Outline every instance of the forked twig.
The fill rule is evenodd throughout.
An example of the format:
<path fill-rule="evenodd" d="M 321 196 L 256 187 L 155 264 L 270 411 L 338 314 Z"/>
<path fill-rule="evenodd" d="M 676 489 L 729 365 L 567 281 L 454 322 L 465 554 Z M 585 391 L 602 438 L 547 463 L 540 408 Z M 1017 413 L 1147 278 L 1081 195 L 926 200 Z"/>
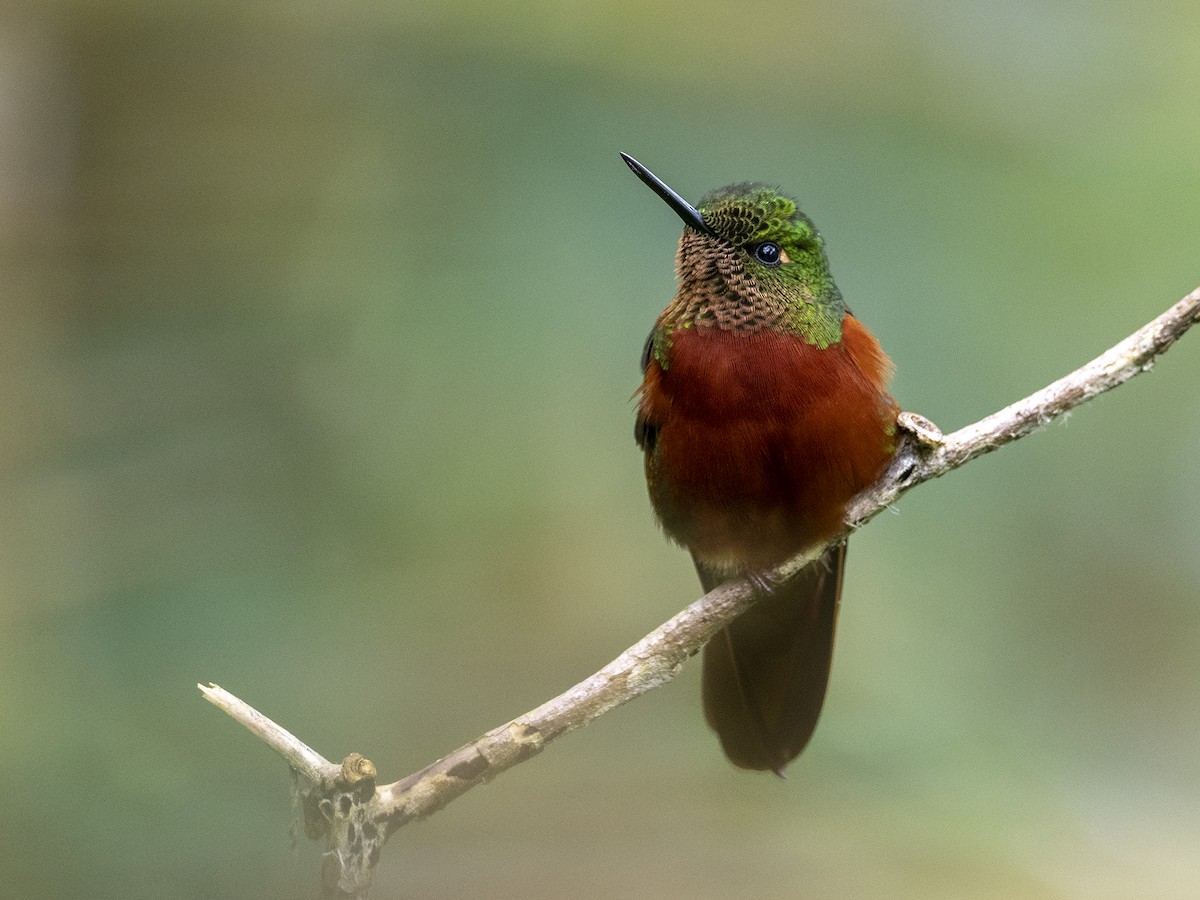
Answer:
<path fill-rule="evenodd" d="M 493 730 L 421 770 L 390 784 L 376 787 L 374 765 L 356 753 L 334 765 L 247 704 L 215 685 L 199 686 L 204 696 L 253 732 L 286 759 L 293 772 L 305 833 L 314 838 L 325 837 L 328 849 L 321 874 L 325 897 L 365 897 L 384 841 L 400 826 L 438 811 L 460 795 L 538 753 L 554 739 L 671 680 L 710 637 L 752 605 L 758 596 L 746 581 L 721 585 L 649 634 L 595 674 L 542 705 Z M 844 532 L 829 542 L 834 543 L 881 512 L 909 490 L 1030 433 L 1073 408 L 1148 369 L 1200 316 L 1200 287 L 1158 317 L 1091 362 L 1033 394 L 977 422 L 943 437 L 933 424 L 911 413 L 902 413 L 900 448 L 884 477 L 852 502 Z M 768 577 L 784 581 L 822 553 L 824 546 L 810 548 L 776 568 Z"/>

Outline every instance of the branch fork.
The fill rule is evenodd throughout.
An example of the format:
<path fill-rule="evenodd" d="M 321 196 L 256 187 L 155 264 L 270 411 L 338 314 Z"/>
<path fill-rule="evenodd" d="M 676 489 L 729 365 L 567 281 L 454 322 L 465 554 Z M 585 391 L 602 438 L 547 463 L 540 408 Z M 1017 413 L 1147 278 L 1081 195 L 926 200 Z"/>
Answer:
<path fill-rule="evenodd" d="M 436 812 L 463 793 L 540 753 L 552 740 L 673 679 L 689 657 L 697 653 L 712 636 L 757 601 L 759 594 L 747 580 L 722 585 L 687 607 L 593 675 L 548 702 L 495 729 L 419 771 L 388 785 L 377 786 L 375 766 L 357 752 L 336 765 L 241 700 L 214 684 L 197 686 L 205 696 L 284 757 L 292 772 L 297 824 L 311 840 L 325 838 L 327 849 L 322 866 L 322 896 L 327 898 L 366 897 L 384 842 L 398 827 Z M 1200 318 L 1200 287 L 1152 321 L 1092 361 L 1042 389 L 973 424 L 945 436 L 931 421 L 911 412 L 899 414 L 900 444 L 885 476 L 851 502 L 844 531 L 828 543 L 833 544 L 877 515 L 910 489 L 1029 434 L 1090 399 L 1147 370 Z M 825 551 L 825 546 L 810 547 L 765 575 L 769 581 L 783 582 Z"/>

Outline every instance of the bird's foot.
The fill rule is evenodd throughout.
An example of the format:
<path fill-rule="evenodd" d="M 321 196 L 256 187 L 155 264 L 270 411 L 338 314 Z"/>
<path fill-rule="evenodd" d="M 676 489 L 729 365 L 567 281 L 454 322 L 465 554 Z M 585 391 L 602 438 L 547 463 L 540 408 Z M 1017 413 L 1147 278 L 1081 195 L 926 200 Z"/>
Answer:
<path fill-rule="evenodd" d="M 780 582 L 769 570 L 748 571 L 745 578 L 749 582 L 756 592 L 763 594 L 771 594 Z"/>

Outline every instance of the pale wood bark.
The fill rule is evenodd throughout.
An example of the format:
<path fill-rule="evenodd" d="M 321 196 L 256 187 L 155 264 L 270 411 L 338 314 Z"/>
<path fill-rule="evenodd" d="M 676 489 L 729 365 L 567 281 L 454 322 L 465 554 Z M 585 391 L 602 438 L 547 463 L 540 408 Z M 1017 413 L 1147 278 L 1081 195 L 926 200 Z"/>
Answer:
<path fill-rule="evenodd" d="M 746 581 L 722 585 L 681 611 L 590 677 L 542 705 L 498 727 L 411 775 L 385 786 L 376 786 L 374 765 L 356 753 L 337 766 L 251 707 L 216 685 L 199 686 L 206 697 L 262 739 L 286 760 L 292 771 L 298 816 L 308 837 L 325 839 L 328 847 L 321 877 L 325 896 L 366 896 L 383 843 L 399 826 L 434 813 L 471 788 L 540 753 L 554 739 L 671 680 L 708 639 L 756 601 L 757 593 Z M 943 437 L 934 425 L 916 414 L 902 413 L 900 449 L 884 477 L 852 502 L 845 531 L 828 543 L 834 543 L 881 512 L 908 490 L 1034 431 L 1086 401 L 1145 371 L 1200 318 L 1200 287 L 1152 321 L 1092 361 L 1042 389 L 985 418 Z M 767 574 L 771 580 L 785 580 L 823 552 L 824 546 L 813 546 Z"/>

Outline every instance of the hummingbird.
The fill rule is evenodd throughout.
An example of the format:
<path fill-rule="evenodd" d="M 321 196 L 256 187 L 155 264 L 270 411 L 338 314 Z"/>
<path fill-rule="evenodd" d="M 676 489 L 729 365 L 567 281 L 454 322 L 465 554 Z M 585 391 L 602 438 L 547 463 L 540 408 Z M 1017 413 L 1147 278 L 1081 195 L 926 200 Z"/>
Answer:
<path fill-rule="evenodd" d="M 702 688 L 705 717 L 734 766 L 779 774 L 804 749 L 814 731 L 826 691 L 846 555 L 846 542 L 836 543 L 787 582 L 773 583 L 765 573 L 793 555 L 824 543 L 843 530 L 847 503 L 881 476 L 895 452 L 898 407 L 886 388 L 894 367 L 873 335 L 849 311 L 832 277 L 822 237 L 793 199 L 762 183 L 737 183 L 709 193 L 694 207 L 634 158 L 622 152 L 623 160 L 685 223 L 676 257 L 677 293 L 655 321 L 641 357 L 643 381 L 636 394 L 635 440 L 644 454 L 646 480 L 653 510 L 666 536 L 690 552 L 705 593 L 730 580 L 748 578 L 763 597 L 708 642 L 703 653 Z"/>

